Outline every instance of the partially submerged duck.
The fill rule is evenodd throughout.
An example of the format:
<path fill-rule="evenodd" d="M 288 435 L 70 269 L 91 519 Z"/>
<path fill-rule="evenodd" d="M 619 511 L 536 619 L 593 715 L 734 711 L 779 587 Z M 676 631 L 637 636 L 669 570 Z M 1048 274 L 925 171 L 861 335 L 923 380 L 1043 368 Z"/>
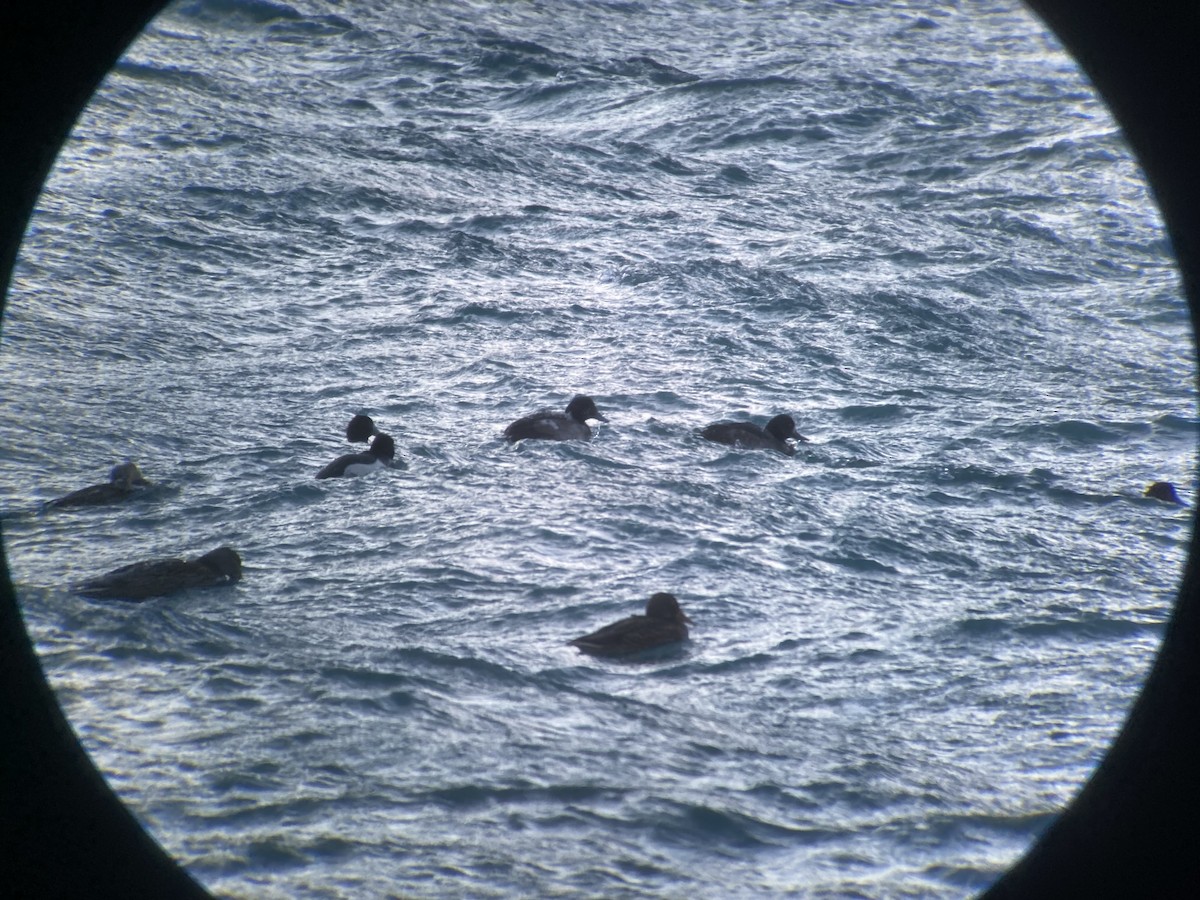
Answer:
<path fill-rule="evenodd" d="M 394 440 L 389 434 L 379 432 L 365 452 L 342 455 L 320 470 L 315 477 L 321 479 L 349 476 L 356 476 L 391 466 L 395 454 Z"/>
<path fill-rule="evenodd" d="M 688 638 L 687 623 L 692 622 L 683 612 L 676 597 L 670 593 L 660 592 L 652 595 L 647 603 L 645 615 L 633 615 L 569 642 L 583 652 L 598 656 L 622 656 L 683 641 Z"/>
<path fill-rule="evenodd" d="M 110 479 L 108 483 L 93 485 L 76 491 L 48 503 L 48 507 L 64 507 L 107 504 L 128 498 L 139 488 L 149 486 L 150 482 L 143 476 L 135 463 L 127 462 L 113 467 L 110 472 Z"/>
<path fill-rule="evenodd" d="M 504 431 L 504 437 L 510 442 L 528 439 L 563 440 L 591 440 L 593 430 L 587 423 L 590 418 L 603 422 L 609 421 L 599 412 L 592 398 L 577 394 L 568 404 L 564 412 L 544 410 L 523 417 L 510 424 Z"/>
<path fill-rule="evenodd" d="M 700 431 L 701 436 L 707 440 L 745 449 L 770 449 L 788 455 L 793 455 L 795 451 L 789 440 L 808 442 L 807 438 L 800 434 L 792 417 L 785 414 L 774 416 L 763 428 L 751 423 L 723 421 L 711 424 Z"/>
<path fill-rule="evenodd" d="M 1157 481 L 1150 485 L 1144 492 L 1144 496 L 1180 505 L 1187 505 L 1180 497 L 1173 483 L 1165 481 Z"/>
<path fill-rule="evenodd" d="M 381 433 L 372 418 L 364 414 L 356 414 L 349 422 L 346 429 L 347 440 L 352 443 L 368 443 L 371 438 Z"/>
<path fill-rule="evenodd" d="M 138 601 L 191 589 L 223 586 L 235 583 L 240 580 L 242 572 L 241 558 L 231 547 L 223 546 L 194 559 L 168 558 L 133 563 L 85 581 L 76 586 L 75 592 L 90 598 Z"/>

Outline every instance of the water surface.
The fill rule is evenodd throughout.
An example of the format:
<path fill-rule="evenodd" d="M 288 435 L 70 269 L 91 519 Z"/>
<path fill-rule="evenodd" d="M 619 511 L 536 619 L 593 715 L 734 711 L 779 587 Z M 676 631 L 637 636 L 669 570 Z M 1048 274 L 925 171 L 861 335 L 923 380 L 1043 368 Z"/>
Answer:
<path fill-rule="evenodd" d="M 1191 502 L 1197 426 L 1190 330 L 1171 251 L 1141 173 L 1102 103 L 1044 28 L 1015 3 L 808 3 L 275 4 L 258 0 L 197 0 L 172 5 L 127 52 L 81 118 L 41 196 L 16 273 L 0 347 L 0 487 L 7 558 L 44 666 L 87 750 L 148 829 L 212 891 L 230 897 L 963 897 L 981 890 L 1015 859 L 1083 783 L 1137 695 L 1168 618 L 1189 534 L 1189 511 L 1141 497 L 1151 480 L 1172 479 Z M 240 586 L 130 606 L 78 599 L 70 583 L 135 559 L 202 552 L 224 542 L 239 548 L 247 568 Z M 674 591 L 695 623 L 688 645 L 635 664 L 582 658 L 565 641 L 639 609 L 655 590 Z M 610 420 L 590 443 L 505 445 L 504 424 L 540 406 L 558 407 L 588 392 Z M 397 438 L 398 469 L 351 481 L 315 481 L 360 410 Z M 708 445 L 695 431 L 716 418 L 765 419 L 788 411 L 811 440 L 792 458 Z M 44 512 L 43 502 L 97 480 L 132 457 L 157 486 L 122 507 Z"/>

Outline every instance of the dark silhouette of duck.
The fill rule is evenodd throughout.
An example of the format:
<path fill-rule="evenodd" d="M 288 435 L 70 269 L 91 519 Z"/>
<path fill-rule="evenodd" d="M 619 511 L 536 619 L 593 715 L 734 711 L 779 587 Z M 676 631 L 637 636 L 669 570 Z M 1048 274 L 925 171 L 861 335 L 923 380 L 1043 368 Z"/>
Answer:
<path fill-rule="evenodd" d="M 110 479 L 108 483 L 93 485 L 76 491 L 48 503 L 47 507 L 65 507 L 108 504 L 128 498 L 139 488 L 149 486 L 150 482 L 145 479 L 135 463 L 127 462 L 113 467 L 110 472 Z"/>
<path fill-rule="evenodd" d="M 172 594 L 189 589 L 215 587 L 233 584 L 240 580 L 242 572 L 241 558 L 231 547 L 223 546 L 194 559 L 168 558 L 151 560 L 130 564 L 85 581 L 76 586 L 75 592 L 91 598 L 136 601 Z"/>
<path fill-rule="evenodd" d="M 800 434 L 792 417 L 785 414 L 774 416 L 764 428 L 751 423 L 723 421 L 711 424 L 700 431 L 701 436 L 707 440 L 740 448 L 751 449 L 770 449 L 788 455 L 793 455 L 795 451 L 793 446 L 788 443 L 789 439 L 808 443 L 808 439 Z"/>
<path fill-rule="evenodd" d="M 599 656 L 623 656 L 683 641 L 688 638 L 687 623 L 692 622 L 683 612 L 675 596 L 669 593 L 660 592 L 652 595 L 647 603 L 645 615 L 634 615 L 606 626 L 592 633 L 572 640 L 569 644 L 588 654 Z"/>
<path fill-rule="evenodd" d="M 568 404 L 564 412 L 542 410 L 514 421 L 504 430 L 504 437 L 510 442 L 528 439 L 562 440 L 591 440 L 593 430 L 587 423 L 590 418 L 607 423 L 607 418 L 600 413 L 592 399 L 583 395 L 576 395 Z"/>
<path fill-rule="evenodd" d="M 1144 492 L 1144 496 L 1156 499 L 1162 501 L 1182 505 L 1186 505 L 1185 501 L 1180 498 L 1173 483 L 1165 481 L 1157 481 L 1150 485 Z"/>
<path fill-rule="evenodd" d="M 381 433 L 371 417 L 364 414 L 356 414 L 349 422 L 346 429 L 347 440 L 352 443 L 369 443 L 370 439 Z"/>
<path fill-rule="evenodd" d="M 395 451 L 393 438 L 385 433 L 379 432 L 365 452 L 348 454 L 339 457 L 320 470 L 315 477 L 319 479 L 362 475 L 378 469 L 391 467 Z"/>

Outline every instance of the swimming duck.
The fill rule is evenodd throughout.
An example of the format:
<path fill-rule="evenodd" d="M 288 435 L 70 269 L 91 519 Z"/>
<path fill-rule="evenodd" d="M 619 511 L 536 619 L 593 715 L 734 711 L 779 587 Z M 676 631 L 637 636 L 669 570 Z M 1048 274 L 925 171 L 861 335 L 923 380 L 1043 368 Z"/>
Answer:
<path fill-rule="evenodd" d="M 168 558 L 140 562 L 124 566 L 99 576 L 84 581 L 75 588 L 76 593 L 92 598 L 138 601 L 194 588 L 223 586 L 240 581 L 242 571 L 240 556 L 231 548 L 223 546 L 194 559 Z"/>
<path fill-rule="evenodd" d="M 108 483 L 94 485 L 78 490 L 48 503 L 49 507 L 63 507 L 104 504 L 122 500 L 133 494 L 136 488 L 149 486 L 150 482 L 145 479 L 135 463 L 126 462 L 113 467 L 110 472 L 110 479 Z"/>
<path fill-rule="evenodd" d="M 321 479 L 348 476 L 358 476 L 382 468 L 391 467 L 395 451 L 393 438 L 385 433 L 379 432 L 375 437 L 366 452 L 347 454 L 339 457 L 319 471 L 315 477 Z"/>
<path fill-rule="evenodd" d="M 347 440 L 352 443 L 362 442 L 367 444 L 372 437 L 380 433 L 375 423 L 371 417 L 364 414 L 356 414 L 349 422 L 346 429 Z"/>
<path fill-rule="evenodd" d="M 808 442 L 807 438 L 798 433 L 795 423 L 791 416 L 783 414 L 772 418 L 764 428 L 748 423 L 723 421 L 708 425 L 700 433 L 703 438 L 715 442 L 748 449 L 771 449 L 787 455 L 792 455 L 796 451 L 787 441 L 792 439 L 802 442 Z"/>
<path fill-rule="evenodd" d="M 565 412 L 561 413 L 548 410 L 542 410 L 516 420 L 505 429 L 504 436 L 510 443 L 525 439 L 570 440 L 591 440 L 592 430 L 586 422 L 590 419 L 607 422 L 607 418 L 599 412 L 591 398 L 583 395 L 576 395 L 567 405 Z"/>
<path fill-rule="evenodd" d="M 622 656 L 682 641 L 688 638 L 687 623 L 692 621 L 682 612 L 676 597 L 670 593 L 660 592 L 652 595 L 647 603 L 645 615 L 634 615 L 606 626 L 592 633 L 572 640 L 568 643 L 586 653 L 599 656 Z"/>
<path fill-rule="evenodd" d="M 1158 481 L 1150 485 L 1144 492 L 1144 496 L 1167 502 L 1174 503 L 1180 505 L 1186 505 L 1184 501 L 1180 498 L 1174 485 L 1170 482 L 1162 481 Z"/>

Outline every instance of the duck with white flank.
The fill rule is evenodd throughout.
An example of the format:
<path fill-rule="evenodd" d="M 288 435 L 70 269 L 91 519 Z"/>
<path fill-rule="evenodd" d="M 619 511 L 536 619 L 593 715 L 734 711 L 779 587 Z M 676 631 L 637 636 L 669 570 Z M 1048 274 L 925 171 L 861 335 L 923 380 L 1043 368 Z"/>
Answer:
<path fill-rule="evenodd" d="M 241 557 L 231 548 L 223 546 L 194 559 L 168 558 L 133 563 L 85 581 L 75 587 L 75 592 L 91 598 L 136 601 L 167 595 L 190 589 L 216 587 L 233 584 L 240 580 L 242 572 Z"/>
<path fill-rule="evenodd" d="M 150 482 L 145 479 L 135 463 L 126 462 L 113 467 L 110 472 L 110 479 L 108 483 L 93 485 L 76 491 L 48 503 L 48 507 L 64 507 L 107 504 L 129 498 L 139 488 L 149 486 Z"/>
<path fill-rule="evenodd" d="M 692 621 L 683 613 L 676 597 L 670 593 L 661 592 L 653 594 L 647 603 L 645 615 L 634 615 L 606 626 L 592 633 L 572 640 L 569 644 L 588 654 L 599 656 L 623 656 L 684 641 L 688 638 L 687 624 Z"/>
<path fill-rule="evenodd" d="M 391 467 L 395 452 L 394 440 L 391 436 L 380 432 L 375 437 L 366 452 L 347 454 L 339 457 L 320 470 L 315 477 L 319 479 L 362 475 L 380 469 Z"/>
<path fill-rule="evenodd" d="M 751 423 L 722 421 L 708 425 L 700 433 L 706 440 L 746 449 L 771 449 L 786 455 L 793 455 L 795 451 L 793 446 L 788 443 L 789 439 L 804 442 L 809 441 L 797 431 L 795 422 L 791 416 L 784 414 L 773 417 L 764 428 Z"/>
<path fill-rule="evenodd" d="M 600 413 L 592 399 L 583 395 L 576 395 L 567 405 L 565 412 L 544 410 L 528 415 L 513 422 L 505 429 L 504 436 L 509 442 L 530 439 L 559 440 L 591 440 L 593 429 L 587 424 L 589 419 L 607 422 L 607 418 Z"/>

